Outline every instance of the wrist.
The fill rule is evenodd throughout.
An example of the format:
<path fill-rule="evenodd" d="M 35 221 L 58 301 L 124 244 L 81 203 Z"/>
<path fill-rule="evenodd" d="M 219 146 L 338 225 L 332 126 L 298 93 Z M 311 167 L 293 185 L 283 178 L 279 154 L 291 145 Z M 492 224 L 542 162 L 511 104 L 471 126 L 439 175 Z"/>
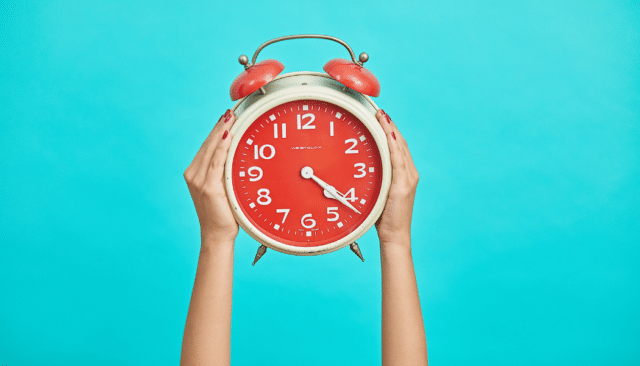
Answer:
<path fill-rule="evenodd" d="M 201 252 L 223 251 L 227 251 L 229 250 L 233 251 L 235 241 L 235 237 L 231 238 L 223 237 L 205 237 L 203 236 L 201 240 Z"/>
<path fill-rule="evenodd" d="M 384 246 L 381 242 L 380 254 L 381 258 L 381 264 L 388 263 L 403 263 L 412 262 L 412 255 L 411 248 L 410 244 L 404 243 L 386 243 Z"/>
<path fill-rule="evenodd" d="M 401 247 L 410 249 L 411 245 L 411 235 L 410 230 L 404 230 L 400 231 L 395 231 L 392 233 L 386 233 L 378 232 L 381 249 L 388 248 Z"/>
<path fill-rule="evenodd" d="M 202 245 L 211 245 L 211 244 L 235 242 L 235 240 L 238 234 L 238 229 L 237 224 L 234 229 L 226 228 L 211 228 L 201 227 L 201 241 Z"/>

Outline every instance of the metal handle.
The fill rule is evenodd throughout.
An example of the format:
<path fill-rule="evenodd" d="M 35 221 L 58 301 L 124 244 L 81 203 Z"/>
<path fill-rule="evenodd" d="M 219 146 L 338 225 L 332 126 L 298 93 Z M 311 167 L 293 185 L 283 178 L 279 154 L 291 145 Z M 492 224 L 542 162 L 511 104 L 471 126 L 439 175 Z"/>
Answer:
<path fill-rule="evenodd" d="M 304 34 L 300 35 L 296 35 L 286 36 L 275 38 L 264 43 L 256 50 L 254 54 L 250 63 L 249 62 L 247 56 L 243 55 L 239 56 L 239 61 L 246 69 L 250 67 L 255 64 L 257 58 L 259 53 L 267 46 L 274 43 L 287 40 L 296 39 L 306 39 L 310 38 L 317 39 L 324 39 L 334 41 L 341 44 L 347 49 L 350 54 L 352 61 L 357 64 L 361 66 L 366 62 L 367 62 L 369 58 L 368 54 L 363 52 L 359 56 L 359 60 L 356 60 L 355 55 L 349 45 L 345 42 L 338 38 L 326 35 Z"/>

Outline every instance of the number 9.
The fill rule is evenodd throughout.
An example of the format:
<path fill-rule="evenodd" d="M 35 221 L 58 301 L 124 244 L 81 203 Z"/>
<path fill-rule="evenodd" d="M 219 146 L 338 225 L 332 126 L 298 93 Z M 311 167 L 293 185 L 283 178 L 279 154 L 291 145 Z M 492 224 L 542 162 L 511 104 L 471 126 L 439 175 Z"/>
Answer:
<path fill-rule="evenodd" d="M 253 166 L 249 168 L 247 172 L 250 177 L 249 181 L 253 182 L 258 181 L 263 177 L 263 172 L 261 168 L 256 166 Z"/>

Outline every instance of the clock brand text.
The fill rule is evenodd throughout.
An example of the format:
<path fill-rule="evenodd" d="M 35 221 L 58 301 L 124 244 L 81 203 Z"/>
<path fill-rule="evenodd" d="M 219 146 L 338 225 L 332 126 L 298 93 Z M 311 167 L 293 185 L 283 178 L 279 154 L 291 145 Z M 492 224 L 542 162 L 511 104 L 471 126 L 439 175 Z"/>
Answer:
<path fill-rule="evenodd" d="M 321 146 L 293 146 L 295 147 L 291 147 L 291 149 L 296 150 L 307 150 L 320 149 L 323 147 Z"/>

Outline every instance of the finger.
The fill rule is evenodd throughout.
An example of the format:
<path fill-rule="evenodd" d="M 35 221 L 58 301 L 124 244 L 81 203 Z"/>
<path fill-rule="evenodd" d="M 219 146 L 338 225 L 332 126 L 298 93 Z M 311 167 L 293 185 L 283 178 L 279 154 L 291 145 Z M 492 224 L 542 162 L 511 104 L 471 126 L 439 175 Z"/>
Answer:
<path fill-rule="evenodd" d="M 220 123 L 225 117 L 226 113 L 220 117 L 218 121 L 201 146 L 194 157 L 192 161 L 187 168 L 184 173 L 185 180 L 189 183 L 193 182 L 193 178 L 194 178 L 201 163 L 203 154 L 207 147 L 210 141 L 210 138 L 216 125 Z"/>
<path fill-rule="evenodd" d="M 392 131 L 387 134 L 387 139 L 390 153 L 390 157 L 392 165 L 393 181 L 397 181 L 398 179 L 402 179 L 406 174 L 405 172 L 406 166 L 404 154 L 401 148 L 401 144 L 398 142 L 397 137 L 394 131 Z"/>
<path fill-rule="evenodd" d="M 391 118 L 384 110 L 380 109 L 376 114 L 376 116 L 379 122 L 386 134 L 393 131 L 395 133 L 396 137 L 400 144 L 405 146 L 408 150 L 408 147 L 406 141 L 400 133 L 397 127 Z"/>
<path fill-rule="evenodd" d="M 413 160 L 412 156 L 405 139 L 396 127 L 396 135 L 400 143 L 401 149 L 405 158 L 407 168 L 408 168 L 411 175 L 416 179 L 418 175 L 417 169 Z"/>
<path fill-rule="evenodd" d="M 404 154 L 407 161 L 406 164 L 409 168 L 410 172 L 414 178 L 418 178 L 418 173 L 414 163 L 413 159 L 409 150 L 408 144 L 406 140 L 401 133 L 391 118 L 384 110 L 380 109 L 376 114 L 376 116 L 381 125 L 387 134 L 388 134 L 390 130 L 394 132 L 400 144 Z"/>
<path fill-rule="evenodd" d="M 405 150 L 409 150 L 406 147 L 406 142 L 393 122 L 390 117 L 383 109 L 379 109 L 376 114 L 376 117 L 388 138 L 390 136 L 395 139 L 398 143 L 398 147 L 402 150 L 402 155 L 406 154 Z"/>
<path fill-rule="evenodd" d="M 210 161 L 204 185 L 205 187 L 214 188 L 215 185 L 219 184 L 223 186 L 225 164 L 230 146 L 231 145 L 232 135 L 228 130 L 225 130 L 220 140 Z"/>
<path fill-rule="evenodd" d="M 202 159 L 202 165 L 203 169 L 207 170 L 218 145 L 222 139 L 222 135 L 223 135 L 225 131 L 229 131 L 235 122 L 235 116 L 234 111 L 228 110 L 228 114 L 225 114 L 224 119 L 218 122 L 210 135 L 210 142 L 208 147 Z"/>
<path fill-rule="evenodd" d="M 379 120 L 385 132 L 394 131 L 399 142 L 402 145 L 408 149 L 408 144 L 391 118 L 389 114 L 387 114 L 384 110 L 380 109 L 378 113 L 380 115 Z"/>
<path fill-rule="evenodd" d="M 222 139 L 224 132 L 229 130 L 235 121 L 235 116 L 232 110 L 228 110 L 223 117 L 214 127 L 208 137 L 201 156 L 200 160 L 196 169 L 196 175 L 194 180 L 197 182 L 202 182 L 205 180 L 211 160 L 217 147 Z"/>
<path fill-rule="evenodd" d="M 376 118 L 380 124 L 386 134 L 389 134 L 392 130 L 393 132 L 393 127 L 392 122 L 390 118 L 383 109 L 379 109 L 376 113 Z"/>
<path fill-rule="evenodd" d="M 210 138 L 215 128 L 219 123 L 225 119 L 225 117 L 229 114 L 229 110 L 227 110 L 218 120 L 214 126 L 214 127 L 203 142 L 190 165 L 191 167 L 195 167 L 198 166 L 202 158 L 202 156 L 206 148 L 210 142 Z"/>

